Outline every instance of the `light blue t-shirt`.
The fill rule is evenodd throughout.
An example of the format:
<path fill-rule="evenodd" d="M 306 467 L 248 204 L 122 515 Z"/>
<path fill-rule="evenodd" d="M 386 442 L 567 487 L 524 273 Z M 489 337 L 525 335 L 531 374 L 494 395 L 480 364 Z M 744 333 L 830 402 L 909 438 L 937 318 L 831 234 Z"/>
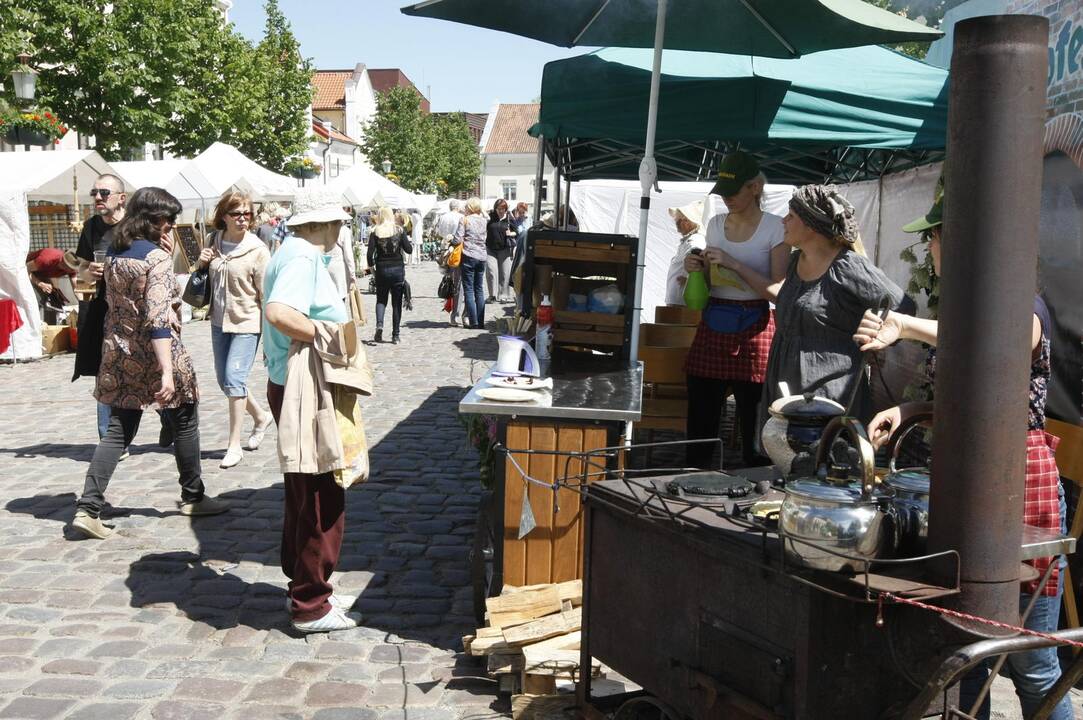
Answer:
<path fill-rule="evenodd" d="M 288 236 L 273 256 L 266 270 L 264 281 L 264 310 L 269 303 L 281 303 L 297 310 L 313 320 L 344 322 L 349 319 L 346 308 L 326 267 L 327 262 L 330 258 L 309 242 L 295 236 Z M 270 382 L 284 386 L 286 381 L 287 357 L 291 339 L 271 326 L 264 311 L 263 320 L 264 358 Z"/>

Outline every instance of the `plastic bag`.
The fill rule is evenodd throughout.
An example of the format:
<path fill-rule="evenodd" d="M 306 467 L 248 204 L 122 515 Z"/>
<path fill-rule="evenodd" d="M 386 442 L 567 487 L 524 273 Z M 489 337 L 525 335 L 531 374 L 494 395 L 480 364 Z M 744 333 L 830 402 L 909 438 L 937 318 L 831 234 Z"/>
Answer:
<path fill-rule="evenodd" d="M 623 305 L 623 295 L 615 284 L 610 284 L 595 289 L 590 293 L 587 311 L 612 314 L 617 314 L 621 312 Z"/>

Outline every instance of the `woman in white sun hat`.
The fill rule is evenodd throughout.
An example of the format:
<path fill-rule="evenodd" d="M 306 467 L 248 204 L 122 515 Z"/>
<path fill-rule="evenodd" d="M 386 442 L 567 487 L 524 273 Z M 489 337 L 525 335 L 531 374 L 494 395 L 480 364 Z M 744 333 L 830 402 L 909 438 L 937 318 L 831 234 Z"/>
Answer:
<path fill-rule="evenodd" d="M 323 186 L 299 191 L 288 223 L 290 234 L 272 258 L 264 280 L 264 351 L 268 375 L 267 398 L 277 425 L 280 421 L 286 380 L 287 358 L 291 342 L 312 343 L 316 330 L 313 321 L 346 322 L 349 314 L 327 268 L 330 251 L 335 247 L 342 223 L 348 219 L 341 194 Z M 328 632 L 357 626 L 361 617 L 346 612 L 357 598 L 333 594 L 330 577 L 338 563 L 344 531 L 345 490 L 335 482 L 333 472 L 318 474 L 290 473 L 284 474 L 284 514 L 280 565 L 290 581 L 288 588 L 292 626 L 300 632 Z"/>

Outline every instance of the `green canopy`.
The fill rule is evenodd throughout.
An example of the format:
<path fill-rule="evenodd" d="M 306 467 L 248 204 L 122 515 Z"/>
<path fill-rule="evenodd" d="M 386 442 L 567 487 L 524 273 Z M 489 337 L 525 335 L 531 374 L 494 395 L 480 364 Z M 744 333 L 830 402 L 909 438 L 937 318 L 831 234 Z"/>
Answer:
<path fill-rule="evenodd" d="M 666 13 L 665 48 L 699 51 L 720 51 L 767 57 L 791 57 L 827 49 L 881 43 L 936 40 L 942 33 L 859 0 L 681 0 L 672 2 Z M 407 15 L 448 20 L 525 36 L 558 46 L 650 48 L 655 46 L 655 10 L 658 0 L 559 0 L 500 2 L 489 0 L 427 0 L 401 9 Z"/>
<path fill-rule="evenodd" d="M 813 53 L 791 61 L 726 54 L 667 51 L 662 58 L 656 153 L 660 179 L 702 179 L 709 176 L 719 155 L 737 146 L 758 152 L 767 166 L 773 166 L 772 181 L 854 180 L 939 158 L 944 147 L 947 117 L 947 72 L 882 47 L 869 46 Z M 540 118 L 530 133 L 551 140 L 550 152 L 572 179 L 636 177 L 646 129 L 646 112 L 649 99 L 652 53 L 646 50 L 611 48 L 547 64 L 543 73 Z"/>

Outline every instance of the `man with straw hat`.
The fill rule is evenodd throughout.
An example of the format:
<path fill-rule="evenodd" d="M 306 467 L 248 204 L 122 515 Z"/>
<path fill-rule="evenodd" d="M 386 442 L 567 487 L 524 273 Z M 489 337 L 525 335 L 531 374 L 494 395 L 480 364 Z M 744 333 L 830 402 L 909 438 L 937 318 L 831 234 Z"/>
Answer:
<path fill-rule="evenodd" d="M 693 249 L 702 251 L 707 244 L 702 229 L 703 201 L 696 201 L 680 207 L 669 208 L 668 212 L 675 222 L 677 231 L 681 236 L 674 255 L 671 259 L 667 275 L 665 301 L 667 305 L 684 305 L 684 289 L 688 274 L 684 267 L 684 260 Z"/>

